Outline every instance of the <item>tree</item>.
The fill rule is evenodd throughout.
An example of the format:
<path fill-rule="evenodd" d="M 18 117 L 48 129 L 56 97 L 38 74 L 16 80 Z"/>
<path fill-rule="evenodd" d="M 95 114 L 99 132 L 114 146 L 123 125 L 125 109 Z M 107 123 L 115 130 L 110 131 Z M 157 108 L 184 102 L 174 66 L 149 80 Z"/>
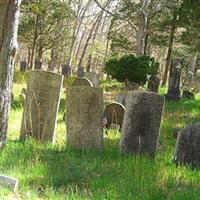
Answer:
<path fill-rule="evenodd" d="M 6 142 L 8 122 L 10 104 L 11 102 L 11 94 L 13 74 L 13 70 L 14 60 L 17 48 L 17 34 L 18 28 L 19 12 L 19 8 L 21 1 L 22 0 L 1 0 L 0 5 L 0 61 L 0 147 L 1 149 Z"/>

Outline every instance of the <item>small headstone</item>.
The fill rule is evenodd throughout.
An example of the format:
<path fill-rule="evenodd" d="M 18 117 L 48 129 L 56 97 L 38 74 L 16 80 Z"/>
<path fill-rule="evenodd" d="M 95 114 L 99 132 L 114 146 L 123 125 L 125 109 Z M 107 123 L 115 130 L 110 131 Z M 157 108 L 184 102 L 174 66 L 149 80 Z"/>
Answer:
<path fill-rule="evenodd" d="M 18 184 L 18 180 L 15 178 L 7 176 L 1 175 L 0 176 L 0 188 L 2 186 L 6 187 L 10 187 L 14 192 L 17 190 Z"/>
<path fill-rule="evenodd" d="M 160 80 L 156 75 L 153 75 L 149 77 L 147 88 L 148 91 L 158 93 L 159 86 Z"/>
<path fill-rule="evenodd" d="M 91 81 L 86 78 L 76 78 L 73 82 L 71 86 L 84 86 L 93 87 L 93 85 Z"/>
<path fill-rule="evenodd" d="M 37 60 L 35 62 L 34 69 L 42 69 L 42 62 Z"/>
<path fill-rule="evenodd" d="M 195 123 L 197 124 L 190 124 L 180 131 L 179 132 L 177 139 L 175 151 L 175 154 L 173 160 L 177 165 L 191 165 L 193 168 L 200 167 L 200 123 Z"/>
<path fill-rule="evenodd" d="M 182 97 L 188 99 L 194 99 L 195 95 L 191 92 L 186 90 L 183 90 L 183 92 Z"/>
<path fill-rule="evenodd" d="M 168 91 L 166 95 L 166 99 L 173 100 L 179 100 L 181 98 L 180 95 L 180 83 L 181 79 L 182 65 L 181 61 L 178 59 L 174 59 L 176 60 L 172 60 L 170 68 L 169 79 L 168 87 Z"/>
<path fill-rule="evenodd" d="M 67 133 L 67 143 L 71 146 L 78 149 L 88 149 L 101 150 L 103 147 L 103 127 L 102 123 L 103 103 L 103 92 L 101 88 L 91 87 L 86 87 L 80 86 L 78 87 L 69 87 L 67 91 L 67 99 L 66 105 L 67 111 L 66 115 Z"/>
<path fill-rule="evenodd" d="M 127 78 L 125 81 L 125 87 L 128 91 L 133 90 L 138 90 L 139 88 L 140 87 L 138 83 L 133 82 L 129 82 Z"/>
<path fill-rule="evenodd" d="M 84 75 L 84 67 L 78 67 L 77 73 L 77 77 L 83 77 Z"/>
<path fill-rule="evenodd" d="M 118 103 L 110 103 L 112 104 L 108 104 L 105 108 L 104 113 L 104 117 L 105 115 L 107 119 L 107 123 L 105 125 L 106 128 L 109 129 L 113 123 L 114 124 L 119 125 L 120 129 L 121 130 L 123 122 L 124 115 L 125 111 L 125 107 L 122 104 Z"/>
<path fill-rule="evenodd" d="M 126 103 L 127 93 L 118 93 L 117 96 L 116 102 L 117 100 L 117 102 L 123 104 L 121 105 L 126 106 Z"/>
<path fill-rule="evenodd" d="M 27 62 L 26 61 L 22 61 L 20 64 L 20 70 L 21 72 L 25 72 L 27 68 Z"/>
<path fill-rule="evenodd" d="M 84 73 L 84 77 L 85 77 L 91 81 L 94 87 L 99 87 L 100 83 L 98 74 L 97 74 L 93 72 L 86 72 Z"/>
<path fill-rule="evenodd" d="M 68 64 L 64 64 L 60 67 L 62 67 L 62 73 L 61 71 L 62 75 L 67 76 L 67 77 L 71 75 L 71 68 Z"/>
<path fill-rule="evenodd" d="M 152 92 L 134 91 L 129 91 L 127 98 L 126 110 L 123 123 L 122 130 L 122 137 L 120 143 L 120 151 L 123 153 L 135 153 L 146 154 L 153 158 L 154 158 L 159 138 L 160 128 L 162 113 L 164 105 L 164 97 Z"/>

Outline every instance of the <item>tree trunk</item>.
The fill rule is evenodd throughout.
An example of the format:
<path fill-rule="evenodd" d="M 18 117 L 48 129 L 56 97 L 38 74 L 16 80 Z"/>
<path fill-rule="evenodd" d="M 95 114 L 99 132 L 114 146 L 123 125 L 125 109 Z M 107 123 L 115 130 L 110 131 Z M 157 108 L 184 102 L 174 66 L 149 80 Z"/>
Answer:
<path fill-rule="evenodd" d="M 14 59 L 15 57 L 17 46 L 17 36 L 18 26 L 19 12 L 19 8 L 21 1 L 22 0 L 1 0 L 0 5 L 0 61 L 0 148 L 2 148 L 6 141 L 7 134 L 8 120 L 8 115 L 11 102 L 11 94 L 13 74 Z"/>
<path fill-rule="evenodd" d="M 173 18 L 171 26 L 170 36 L 168 50 L 166 59 L 166 63 L 163 77 L 162 86 L 166 85 L 168 74 L 169 69 L 170 65 L 172 52 L 173 48 L 174 39 L 177 26 L 176 24 L 177 18 L 177 13 L 178 12 L 174 11 Z"/>

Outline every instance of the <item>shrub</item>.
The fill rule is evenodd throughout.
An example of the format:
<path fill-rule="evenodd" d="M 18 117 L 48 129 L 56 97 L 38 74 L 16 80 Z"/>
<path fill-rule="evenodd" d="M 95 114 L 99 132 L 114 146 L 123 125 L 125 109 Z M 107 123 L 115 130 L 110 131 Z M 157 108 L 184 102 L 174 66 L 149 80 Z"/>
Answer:
<path fill-rule="evenodd" d="M 137 83 L 141 85 L 145 84 L 147 80 L 147 75 L 154 75 L 158 73 L 159 63 L 155 61 L 155 59 L 151 57 L 147 56 L 136 56 L 131 54 L 129 55 L 125 55 L 120 58 L 112 58 L 105 63 L 105 73 L 112 76 L 112 78 L 117 79 L 117 81 L 122 82 L 124 82 L 126 78 L 127 79 L 131 82 L 133 82 Z"/>

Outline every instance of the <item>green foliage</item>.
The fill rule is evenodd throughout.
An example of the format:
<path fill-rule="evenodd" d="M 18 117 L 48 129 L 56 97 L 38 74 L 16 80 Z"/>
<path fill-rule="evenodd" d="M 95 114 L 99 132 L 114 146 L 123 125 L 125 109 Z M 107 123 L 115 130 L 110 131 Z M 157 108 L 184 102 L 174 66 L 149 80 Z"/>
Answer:
<path fill-rule="evenodd" d="M 27 80 L 27 73 L 26 72 L 22 72 L 18 70 L 15 70 L 14 73 L 13 82 L 16 83 L 20 84 L 26 82 Z"/>
<path fill-rule="evenodd" d="M 106 64 L 105 71 L 107 74 L 112 76 L 112 78 L 116 79 L 120 82 L 126 81 L 124 80 L 127 79 L 131 82 L 134 82 L 143 85 L 146 83 L 147 79 L 147 75 L 157 74 L 158 73 L 159 63 L 155 61 L 155 59 L 151 57 L 147 56 L 136 56 L 131 54 L 129 55 L 125 55 L 118 59 L 119 58 L 113 58 L 107 61 Z"/>

